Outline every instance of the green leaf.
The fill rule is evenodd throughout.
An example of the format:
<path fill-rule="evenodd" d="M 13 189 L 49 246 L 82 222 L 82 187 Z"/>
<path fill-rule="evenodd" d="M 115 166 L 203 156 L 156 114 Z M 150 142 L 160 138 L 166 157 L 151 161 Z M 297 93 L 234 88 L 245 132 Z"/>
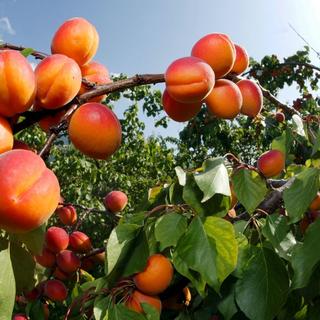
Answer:
<path fill-rule="evenodd" d="M 255 256 L 251 258 L 244 273 L 242 278 L 237 281 L 236 286 L 236 303 L 249 319 L 254 320 L 272 320 L 280 311 L 286 301 L 289 288 L 289 281 L 287 271 L 283 262 L 273 251 L 265 248 L 256 248 L 257 252 Z"/>
<path fill-rule="evenodd" d="M 287 222 L 287 217 L 277 214 L 273 214 L 268 216 L 267 215 L 266 223 L 262 230 L 263 235 L 268 239 L 274 248 L 277 254 L 284 259 L 289 260 L 293 248 L 296 244 L 296 241 L 293 235 Z"/>
<path fill-rule="evenodd" d="M 288 155 L 290 152 L 292 146 L 293 138 L 291 130 L 288 127 L 282 134 L 281 136 L 275 138 L 272 142 L 272 144 L 271 148 L 274 150 L 278 150 L 282 151 L 285 155 Z"/>
<path fill-rule="evenodd" d="M 146 320 L 146 317 L 143 315 L 127 308 L 127 307 L 122 304 L 114 304 L 116 305 L 111 304 L 108 309 L 106 317 L 103 319 L 106 320 Z"/>
<path fill-rule="evenodd" d="M 102 320 L 105 318 L 106 312 L 106 311 L 112 303 L 111 297 L 109 295 L 108 297 L 98 296 L 94 301 L 94 305 L 93 309 L 95 320 Z"/>
<path fill-rule="evenodd" d="M 265 182 L 256 171 L 243 168 L 237 171 L 232 177 L 233 184 L 235 193 L 239 201 L 245 208 L 251 215 L 258 206 L 264 199 L 266 195 L 268 190 L 265 184 Z"/>
<path fill-rule="evenodd" d="M 175 167 L 175 171 L 178 178 L 179 183 L 182 187 L 183 186 L 186 184 L 186 173 L 180 166 L 176 166 L 178 167 Z"/>
<path fill-rule="evenodd" d="M 290 187 L 284 190 L 283 197 L 286 209 L 288 213 L 290 223 L 294 223 L 300 220 L 303 216 L 305 212 L 314 198 L 315 198 L 316 194 L 319 189 L 319 169 L 315 168 L 306 168 L 305 170 L 295 176 L 294 180 L 295 179 Z"/>
<path fill-rule="evenodd" d="M 238 312 L 238 309 L 235 302 L 235 285 L 233 282 L 232 284 L 228 286 L 227 291 L 228 289 L 228 293 L 225 295 L 223 297 L 219 302 L 217 306 L 220 312 L 223 316 L 223 319 L 227 320 L 231 320 L 234 315 Z"/>
<path fill-rule="evenodd" d="M 34 49 L 30 48 L 26 48 L 22 50 L 21 53 L 24 57 L 28 57 L 30 55 L 34 52 Z"/>
<path fill-rule="evenodd" d="M 203 165 L 203 172 L 195 174 L 194 177 L 197 184 L 203 193 L 203 198 L 201 202 L 204 202 L 208 200 L 216 194 L 222 194 L 227 196 L 231 196 L 228 173 L 224 163 L 224 158 L 216 158 L 214 159 L 210 159 L 205 161 Z"/>
<path fill-rule="evenodd" d="M 6 320 L 11 319 L 13 309 L 14 305 L 16 292 L 15 287 L 16 286 L 15 281 L 14 274 L 10 257 L 10 248 L 8 243 L 7 248 L 0 251 L 0 310 L 0 320 Z"/>
<path fill-rule="evenodd" d="M 187 228 L 187 219 L 183 216 L 179 214 L 175 213 L 170 213 L 162 216 L 156 221 L 155 228 L 155 236 L 156 240 L 160 242 L 160 251 L 163 251 L 165 248 L 176 245 L 179 239 L 185 232 Z"/>
<path fill-rule="evenodd" d="M 316 135 L 316 137 L 312 150 L 312 154 L 310 155 L 314 156 L 320 149 L 320 129 L 319 129 Z"/>
<path fill-rule="evenodd" d="M 302 244 L 298 244 L 293 250 L 291 262 L 294 273 L 292 287 L 293 289 L 305 287 L 308 284 L 309 280 L 317 265 L 320 261 L 320 257 L 319 253 L 320 249 L 320 219 L 318 219 L 310 225 L 307 229 L 305 235 L 304 241 Z"/>
<path fill-rule="evenodd" d="M 39 300 L 33 301 L 30 307 L 29 315 L 30 319 L 45 320 L 46 320 L 46 318 L 44 312 L 43 302 Z"/>
<path fill-rule="evenodd" d="M 146 318 L 149 320 L 160 320 L 160 314 L 157 309 L 153 306 L 147 303 L 141 303 L 141 305 L 146 315 Z"/>

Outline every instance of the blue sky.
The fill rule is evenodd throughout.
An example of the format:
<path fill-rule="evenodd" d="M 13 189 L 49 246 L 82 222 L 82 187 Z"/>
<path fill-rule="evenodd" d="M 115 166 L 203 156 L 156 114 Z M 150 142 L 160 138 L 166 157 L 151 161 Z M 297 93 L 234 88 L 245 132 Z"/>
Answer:
<path fill-rule="evenodd" d="M 259 59 L 268 54 L 274 53 L 282 57 L 289 55 L 302 48 L 304 43 L 289 27 L 290 22 L 308 41 L 316 50 L 320 51 L 320 0 L 273 0 L 263 1 L 243 0 L 239 1 L 233 0 L 157 0 L 57 0 L 53 1 L 35 0 L 0 0 L 0 35 L 5 41 L 35 48 L 39 50 L 49 52 L 51 39 L 56 29 L 64 20 L 76 16 L 83 16 L 95 25 L 100 35 L 100 46 L 95 59 L 105 64 L 111 72 L 118 73 L 122 72 L 131 75 L 138 73 L 157 73 L 164 72 L 167 66 L 177 58 L 189 55 L 193 44 L 200 38 L 208 33 L 219 32 L 228 34 L 234 42 L 243 45 L 254 59 Z M 156 130 L 149 118 L 146 133 L 165 133 L 174 134 L 182 127 L 172 121 L 168 131 Z M 280 97 L 286 100 L 294 100 L 294 91 L 288 90 Z M 319 66 L 320 62 L 314 55 L 313 62 Z M 123 111 L 119 105 L 118 115 Z"/>

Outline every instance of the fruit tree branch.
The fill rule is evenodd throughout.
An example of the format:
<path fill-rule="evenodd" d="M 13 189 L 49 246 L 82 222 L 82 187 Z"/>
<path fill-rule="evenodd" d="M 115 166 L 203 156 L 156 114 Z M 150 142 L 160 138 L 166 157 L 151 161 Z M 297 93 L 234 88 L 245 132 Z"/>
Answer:
<path fill-rule="evenodd" d="M 33 51 L 29 54 L 35 57 L 37 59 L 41 59 L 41 60 L 47 57 L 48 55 L 48 54 L 38 51 L 36 51 L 31 48 L 24 47 L 20 46 L 18 46 L 8 43 L 4 43 L 0 44 L 0 50 L 5 49 L 9 49 L 19 51 L 23 51 L 27 49 L 29 49 Z"/>

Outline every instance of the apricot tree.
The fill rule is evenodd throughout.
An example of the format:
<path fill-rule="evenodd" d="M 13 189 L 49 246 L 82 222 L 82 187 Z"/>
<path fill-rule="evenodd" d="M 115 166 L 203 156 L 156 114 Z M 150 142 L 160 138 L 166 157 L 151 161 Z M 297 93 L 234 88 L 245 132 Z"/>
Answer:
<path fill-rule="evenodd" d="M 83 18 L 73 18 L 62 24 L 54 36 L 51 45 L 52 55 L 9 44 L 2 44 L 0 52 L 0 121 L 1 154 L 0 159 L 0 228 L 0 319 L 213 319 L 317 319 L 320 309 L 318 276 L 320 257 L 317 251 L 320 235 L 319 208 L 319 119 L 316 108 L 317 99 L 307 90 L 316 88 L 320 70 L 308 62 L 307 51 L 301 52 L 281 64 L 275 57 L 268 57 L 259 64 L 253 61 L 247 74 L 249 59 L 244 48 L 234 44 L 227 35 L 214 33 L 201 38 L 191 50 L 191 56 L 174 60 L 163 74 L 136 75 L 130 78 L 111 79 L 106 68 L 92 60 L 99 45 L 99 36 L 93 25 Z M 126 150 L 135 156 L 131 171 L 138 173 L 142 150 L 154 151 L 154 157 L 142 158 L 155 163 L 160 170 L 159 178 L 167 178 L 151 188 L 139 183 L 146 196 L 139 204 L 132 202 L 129 185 L 127 195 L 114 184 L 113 190 L 99 190 L 99 196 L 91 197 L 95 190 L 79 190 L 89 198 L 87 207 L 63 187 L 61 194 L 59 183 L 75 187 L 74 178 L 82 170 L 83 179 L 112 179 L 101 166 L 116 159 L 119 172 L 126 162 Z M 176 150 L 170 150 L 166 144 L 145 143 L 138 128 L 138 135 L 130 135 L 137 112 L 136 104 L 121 123 L 107 104 L 120 97 L 120 92 L 136 102 L 141 96 L 146 101 L 144 106 L 149 116 L 157 116 L 162 109 L 175 121 L 189 121 L 182 133 Z M 295 82 L 299 84 L 303 97 L 290 106 L 278 100 L 275 93 L 283 84 Z M 230 149 L 218 135 L 210 142 L 212 133 L 241 132 L 245 143 Z M 85 156 L 92 158 L 97 170 L 87 170 L 76 162 L 80 153 L 70 152 L 69 142 Z M 142 86 L 164 82 L 166 86 L 161 103 L 159 94 Z M 27 59 L 30 55 L 41 60 L 33 73 Z M 14 141 L 14 134 L 32 145 Z M 39 128 L 29 128 L 37 122 L 46 135 L 39 133 Z M 91 219 L 93 229 L 84 228 L 86 221 Z M 117 151 L 122 143 L 127 144 L 125 151 Z M 220 147 L 216 149 L 212 142 L 220 142 Z M 254 151 L 244 156 L 251 145 Z M 142 193 L 137 190 L 136 203 Z M 233 143 L 241 143 L 239 136 Z"/>

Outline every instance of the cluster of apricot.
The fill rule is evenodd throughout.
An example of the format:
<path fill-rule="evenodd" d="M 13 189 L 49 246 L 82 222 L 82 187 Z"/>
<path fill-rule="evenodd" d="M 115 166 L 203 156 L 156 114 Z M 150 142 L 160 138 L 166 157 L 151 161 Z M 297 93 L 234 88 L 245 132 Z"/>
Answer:
<path fill-rule="evenodd" d="M 188 121 L 198 114 L 204 102 L 208 109 L 215 117 L 223 119 L 233 119 L 240 113 L 252 117 L 256 117 L 262 108 L 263 100 L 261 89 L 255 82 L 245 79 L 235 82 L 222 78 L 230 74 L 238 75 L 242 73 L 247 69 L 249 62 L 249 58 L 245 49 L 238 45 L 234 44 L 230 38 L 224 34 L 214 33 L 205 36 L 198 41 L 192 48 L 191 56 L 178 59 L 173 62 L 167 69 L 165 73 L 166 90 L 164 91 L 162 99 L 163 107 L 168 116 L 174 120 L 179 122 Z"/>

